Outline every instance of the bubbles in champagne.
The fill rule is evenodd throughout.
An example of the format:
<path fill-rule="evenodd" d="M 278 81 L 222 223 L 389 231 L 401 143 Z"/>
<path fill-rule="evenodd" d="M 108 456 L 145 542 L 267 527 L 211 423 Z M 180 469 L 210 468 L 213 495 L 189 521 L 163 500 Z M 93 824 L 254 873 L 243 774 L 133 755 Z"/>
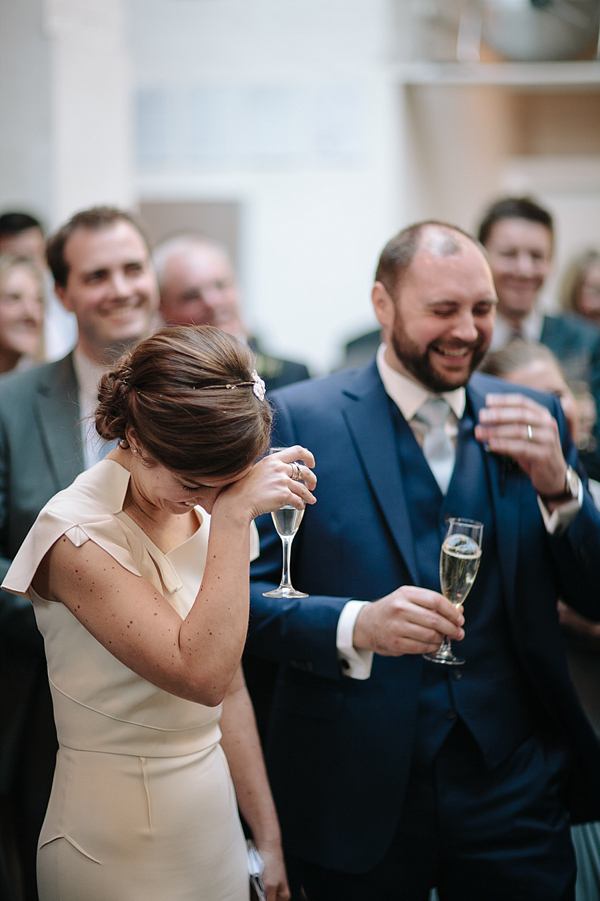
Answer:
<path fill-rule="evenodd" d="M 481 554 L 481 548 L 471 537 L 458 533 L 450 535 L 443 543 L 440 560 L 440 581 L 443 594 L 456 606 L 462 604 L 469 592 L 476 577 L 480 562 Z"/>

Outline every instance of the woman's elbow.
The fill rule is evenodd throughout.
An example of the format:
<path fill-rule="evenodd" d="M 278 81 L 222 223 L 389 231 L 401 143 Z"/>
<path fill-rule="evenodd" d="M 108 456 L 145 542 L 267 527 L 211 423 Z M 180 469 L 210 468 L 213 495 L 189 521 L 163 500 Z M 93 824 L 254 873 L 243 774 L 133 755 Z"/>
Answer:
<path fill-rule="evenodd" d="M 207 707 L 213 708 L 219 706 L 223 701 L 227 693 L 233 677 L 233 673 L 232 675 L 217 678 L 215 677 L 195 680 L 193 684 L 186 684 L 185 697 L 189 700 Z"/>

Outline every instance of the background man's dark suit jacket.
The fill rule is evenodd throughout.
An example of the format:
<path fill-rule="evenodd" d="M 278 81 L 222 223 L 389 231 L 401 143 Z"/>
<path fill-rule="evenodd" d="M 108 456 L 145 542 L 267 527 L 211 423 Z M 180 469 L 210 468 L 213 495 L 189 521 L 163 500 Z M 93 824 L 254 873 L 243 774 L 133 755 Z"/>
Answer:
<path fill-rule="evenodd" d="M 273 356 L 265 351 L 257 340 L 253 338 L 247 343 L 255 355 L 258 374 L 262 377 L 265 382 L 267 391 L 275 390 L 296 382 L 308 379 L 310 375 L 308 368 L 305 364 Z"/>
<path fill-rule="evenodd" d="M 348 599 L 377 600 L 402 584 L 418 584 L 416 554 L 398 456 L 390 404 L 374 363 L 367 367 L 292 386 L 271 396 L 276 408 L 275 445 L 303 444 L 316 455 L 317 504 L 307 509 L 292 551 L 292 581 L 311 596 L 300 601 L 263 598 L 266 582 L 278 582 L 281 569 L 281 546 L 268 517 L 260 517 L 262 554 L 252 567 L 249 649 L 282 663 L 267 747 L 268 766 L 288 852 L 321 865 L 351 873 L 367 871 L 381 859 L 393 836 L 401 807 L 411 756 L 421 678 L 425 663 L 419 654 L 394 658 L 375 655 L 370 679 L 361 682 L 342 675 L 335 643 L 338 615 Z M 531 482 L 517 467 L 507 468 L 504 460 L 481 449 L 480 474 L 466 473 L 470 491 L 480 490 L 493 511 L 500 570 L 511 641 L 542 718 L 560 730 L 575 752 L 575 780 L 569 796 L 573 815 L 595 818 L 600 814 L 600 749 L 568 679 L 556 607 L 559 595 L 586 616 L 600 618 L 599 556 L 600 552 L 600 518 L 587 491 L 582 509 L 564 536 L 547 535 Z M 514 386 L 476 373 L 467 387 L 467 399 L 476 417 L 487 392 L 514 391 Z M 564 450 L 573 464 L 578 463 L 558 403 L 547 396 L 532 394 L 550 407 L 559 420 Z"/>
<path fill-rule="evenodd" d="M 12 559 L 44 504 L 58 491 L 68 486 L 83 469 L 77 389 L 71 354 L 66 359 L 0 378 L 0 581 L 4 578 Z M 29 803 L 38 806 L 43 816 L 51 785 L 56 749 L 56 741 L 43 646 L 30 602 L 0 590 L 0 771 L 0 793 L 6 793 L 17 778 L 28 795 Z"/>

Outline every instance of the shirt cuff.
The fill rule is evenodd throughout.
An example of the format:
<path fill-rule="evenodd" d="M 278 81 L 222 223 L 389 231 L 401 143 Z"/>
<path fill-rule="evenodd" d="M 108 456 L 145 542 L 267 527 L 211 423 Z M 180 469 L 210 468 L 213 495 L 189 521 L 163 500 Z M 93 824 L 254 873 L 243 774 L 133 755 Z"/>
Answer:
<path fill-rule="evenodd" d="M 538 495 L 538 503 L 546 529 L 549 534 L 559 534 L 567 529 L 576 516 L 583 504 L 583 487 L 581 479 L 577 475 L 578 481 L 578 494 L 577 499 L 569 500 L 557 507 L 550 513 L 545 504 Z"/>
<path fill-rule="evenodd" d="M 251 562 L 257 559 L 260 553 L 260 546 L 259 535 L 258 530 L 253 519 L 250 526 L 250 560 Z"/>
<path fill-rule="evenodd" d="M 370 677 L 373 657 L 373 652 L 365 649 L 357 649 L 353 647 L 353 634 L 356 620 L 360 611 L 368 602 L 356 600 L 351 600 L 346 603 L 339 616 L 336 635 L 336 645 L 339 659 L 344 675 L 354 679 L 365 680 Z"/>

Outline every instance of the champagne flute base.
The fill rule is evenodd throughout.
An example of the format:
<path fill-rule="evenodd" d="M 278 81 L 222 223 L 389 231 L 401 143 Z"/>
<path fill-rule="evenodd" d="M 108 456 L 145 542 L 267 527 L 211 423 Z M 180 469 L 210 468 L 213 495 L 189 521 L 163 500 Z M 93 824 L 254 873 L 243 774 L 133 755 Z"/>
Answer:
<path fill-rule="evenodd" d="M 453 654 L 451 650 L 441 649 L 432 654 L 423 654 L 422 656 L 427 660 L 431 662 L 449 665 L 462 665 L 465 663 L 465 659 L 457 657 Z"/>
<path fill-rule="evenodd" d="M 310 596 L 308 594 L 297 590 L 292 587 L 282 586 L 277 588 L 263 593 L 263 596 L 269 597 L 288 598 L 305 598 Z"/>

